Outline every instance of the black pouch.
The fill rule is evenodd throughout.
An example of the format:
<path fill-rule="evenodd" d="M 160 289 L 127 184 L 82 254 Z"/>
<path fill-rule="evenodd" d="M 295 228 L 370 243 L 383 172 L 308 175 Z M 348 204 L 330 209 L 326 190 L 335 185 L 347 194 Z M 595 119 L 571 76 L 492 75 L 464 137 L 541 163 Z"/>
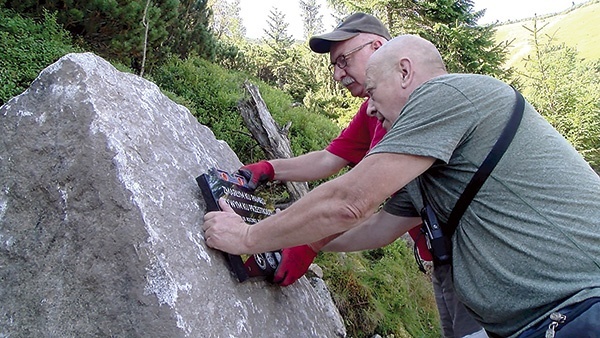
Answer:
<path fill-rule="evenodd" d="M 432 208 L 426 204 L 421 211 L 421 217 L 423 221 L 422 230 L 425 234 L 429 250 L 432 254 L 434 265 L 441 265 L 450 264 L 452 260 L 451 242 L 443 233 L 441 225 L 438 221 L 436 216 Z"/>

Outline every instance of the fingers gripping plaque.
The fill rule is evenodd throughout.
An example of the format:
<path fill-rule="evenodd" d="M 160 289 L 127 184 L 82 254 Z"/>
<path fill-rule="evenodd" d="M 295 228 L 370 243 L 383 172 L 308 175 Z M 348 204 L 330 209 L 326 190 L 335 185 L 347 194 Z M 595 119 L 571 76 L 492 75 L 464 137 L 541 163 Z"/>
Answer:
<path fill-rule="evenodd" d="M 219 198 L 223 197 L 232 208 L 246 223 L 253 224 L 273 214 L 273 210 L 266 207 L 265 201 L 261 197 L 254 195 L 254 191 L 248 188 L 247 181 L 243 176 L 226 172 L 212 167 L 208 172 L 197 177 L 196 180 L 200 188 L 207 207 L 207 211 L 221 211 L 218 202 Z M 263 276 L 271 279 L 281 258 L 280 251 L 256 254 L 250 257 L 245 262 L 240 255 L 225 254 L 231 269 L 241 283 L 251 277 Z"/>

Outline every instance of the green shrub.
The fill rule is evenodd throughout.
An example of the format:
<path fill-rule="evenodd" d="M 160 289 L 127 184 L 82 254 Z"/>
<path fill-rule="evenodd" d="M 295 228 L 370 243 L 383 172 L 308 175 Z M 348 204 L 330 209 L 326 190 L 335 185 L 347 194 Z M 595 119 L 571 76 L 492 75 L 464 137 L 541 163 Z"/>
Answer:
<path fill-rule="evenodd" d="M 281 126 L 291 123 L 288 136 L 291 142 L 292 152 L 297 156 L 311 151 L 324 149 L 329 143 L 334 138 L 339 134 L 340 128 L 332 121 L 325 116 L 321 114 L 310 112 L 303 105 L 294 105 L 290 96 L 279 90 L 266 85 L 260 85 L 259 88 L 268 108 L 276 122 Z"/>
<path fill-rule="evenodd" d="M 240 84 L 241 79 L 236 75 L 197 57 L 191 57 L 184 61 L 177 58 L 172 58 L 164 65 L 158 68 L 152 73 L 152 77 L 157 85 L 162 89 L 174 94 L 193 105 L 193 113 L 199 122 L 210 128 L 218 139 L 225 140 L 237 153 L 242 161 L 248 158 L 242 159 L 243 155 L 249 154 L 253 150 L 254 142 L 248 133 L 243 127 L 243 120 L 237 112 L 237 102 L 243 94 Z"/>
<path fill-rule="evenodd" d="M 580 57 L 577 50 L 562 43 L 557 43 L 552 36 L 542 35 L 541 30 L 537 28 L 537 21 L 534 21 L 531 31 L 533 53 L 526 58 L 524 77 L 525 89 L 524 94 L 531 103 L 546 120 L 550 123 L 570 142 L 592 167 L 596 172 L 600 172 L 600 60 L 587 60 Z"/>
<path fill-rule="evenodd" d="M 323 269 L 324 279 L 331 293 L 336 306 L 344 320 L 348 336 L 357 338 L 366 337 L 370 337 L 377 332 L 378 323 L 382 320 L 383 314 L 377 307 L 375 303 L 375 298 L 370 287 L 364 283 L 361 279 L 367 271 L 365 259 L 361 257 L 360 253 L 323 253 L 318 256 L 316 261 Z"/>
<path fill-rule="evenodd" d="M 439 337 L 439 319 L 431 281 L 429 277 L 418 271 L 413 255 L 412 249 L 407 246 L 405 241 L 399 240 L 381 249 L 381 258 L 371 260 L 370 274 L 365 275 L 364 282 L 373 288 L 378 307 L 383 308 L 384 316 L 379 328 L 383 334 L 389 334 L 401 332 L 405 330 L 415 337 Z"/>
<path fill-rule="evenodd" d="M 309 112 L 303 107 L 294 107 L 290 96 L 280 90 L 275 89 L 258 80 L 254 80 L 244 73 L 227 70 L 210 62 L 197 57 L 191 57 L 186 60 L 172 59 L 152 73 L 152 77 L 160 88 L 180 97 L 193 105 L 193 111 L 199 122 L 210 128 L 218 139 L 225 140 L 236 153 L 243 163 L 251 163 L 265 158 L 264 154 L 245 126 L 238 109 L 238 102 L 248 97 L 243 87 L 244 81 L 249 80 L 258 86 L 262 97 L 275 121 L 281 126 L 291 122 L 289 136 L 294 156 L 311 151 L 323 149 L 339 132 L 339 128 L 332 122 L 323 116 Z"/>
<path fill-rule="evenodd" d="M 349 337 L 370 337 L 377 333 L 383 336 L 406 337 L 440 337 L 439 320 L 430 277 L 419 272 L 414 261 L 413 253 L 404 240 L 399 240 L 383 248 L 357 253 L 336 254 L 328 253 L 319 255 L 317 262 L 323 269 L 325 279 L 332 293 L 335 302 L 346 323 Z"/>
<path fill-rule="evenodd" d="M 39 24 L 30 19 L 24 18 L 10 10 L 0 9 L 0 45 L 4 46 L 0 50 L 0 105 L 27 89 L 31 83 L 43 69 L 69 52 L 76 52 L 81 50 L 73 46 L 69 34 L 58 25 L 54 14 L 44 13 L 44 20 Z"/>

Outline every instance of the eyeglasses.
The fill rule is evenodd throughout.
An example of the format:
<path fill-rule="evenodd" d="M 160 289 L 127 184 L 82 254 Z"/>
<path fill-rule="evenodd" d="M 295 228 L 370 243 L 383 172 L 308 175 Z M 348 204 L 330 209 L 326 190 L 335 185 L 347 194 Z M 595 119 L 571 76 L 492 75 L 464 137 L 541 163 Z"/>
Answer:
<path fill-rule="evenodd" d="M 336 58 L 335 62 L 331 63 L 329 66 L 331 73 L 334 73 L 336 65 L 339 69 L 343 69 L 348 66 L 347 65 L 347 59 L 350 55 L 359 51 L 365 47 L 373 43 L 376 40 L 371 40 L 373 41 L 368 42 L 353 49 L 344 54 L 341 55 Z"/>

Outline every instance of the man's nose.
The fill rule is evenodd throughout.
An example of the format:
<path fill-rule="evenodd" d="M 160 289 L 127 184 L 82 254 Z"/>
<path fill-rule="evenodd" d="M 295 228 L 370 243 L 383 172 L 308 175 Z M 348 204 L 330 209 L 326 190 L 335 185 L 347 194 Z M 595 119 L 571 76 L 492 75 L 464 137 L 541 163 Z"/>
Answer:
<path fill-rule="evenodd" d="M 368 116 L 373 117 L 377 114 L 378 111 L 377 110 L 374 105 L 372 100 L 370 98 L 369 101 L 366 112 Z"/>
<path fill-rule="evenodd" d="M 333 69 L 333 79 L 338 82 L 341 82 L 342 77 L 346 75 L 345 70 L 338 67 L 339 66 L 334 66 Z"/>

